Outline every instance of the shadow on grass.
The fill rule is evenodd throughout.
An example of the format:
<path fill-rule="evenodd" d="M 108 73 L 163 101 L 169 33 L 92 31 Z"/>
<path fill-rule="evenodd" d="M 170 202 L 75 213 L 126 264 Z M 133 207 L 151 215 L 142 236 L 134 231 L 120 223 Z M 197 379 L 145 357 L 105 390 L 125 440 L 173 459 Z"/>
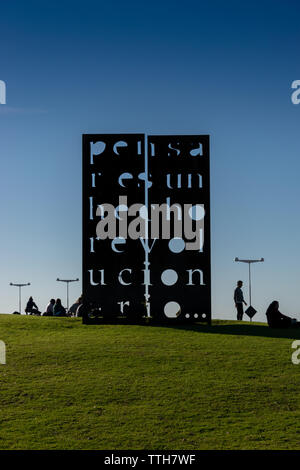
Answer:
<path fill-rule="evenodd" d="M 300 339 L 300 328 L 293 328 L 281 329 L 269 328 L 267 324 L 266 325 L 262 324 L 261 325 L 246 323 L 248 324 L 237 323 L 219 324 L 213 322 L 211 326 L 204 324 L 177 324 L 179 325 L 171 324 L 151 324 L 150 327 L 162 327 L 180 330 L 192 331 L 196 333 L 221 334 L 229 335 L 248 336 L 257 336 L 275 338 Z"/>
<path fill-rule="evenodd" d="M 171 321 L 167 323 L 163 321 L 143 319 L 139 321 L 131 321 L 127 319 L 116 319 L 113 321 L 110 319 L 100 319 L 94 324 L 103 325 L 136 325 L 143 326 L 147 328 L 158 328 L 156 327 L 188 331 L 192 331 L 196 333 L 218 334 L 242 336 L 250 336 L 275 338 L 300 339 L 300 327 L 294 327 L 283 329 L 270 328 L 266 323 L 257 324 L 259 323 L 242 322 L 226 320 L 213 320 L 211 325 L 204 323 L 176 323 Z"/>

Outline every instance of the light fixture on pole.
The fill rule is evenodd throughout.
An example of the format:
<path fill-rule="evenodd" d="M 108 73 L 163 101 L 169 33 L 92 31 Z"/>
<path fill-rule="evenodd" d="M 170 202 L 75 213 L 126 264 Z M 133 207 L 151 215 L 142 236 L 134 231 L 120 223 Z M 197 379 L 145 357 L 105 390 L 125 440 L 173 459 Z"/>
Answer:
<path fill-rule="evenodd" d="M 256 311 L 252 306 L 251 279 L 251 264 L 254 263 L 260 262 L 264 262 L 264 258 L 258 259 L 239 259 L 237 256 L 235 259 L 235 262 L 241 262 L 246 263 L 248 264 L 249 282 L 249 301 L 250 305 L 249 306 L 245 312 L 250 317 L 250 321 L 252 321 L 252 317 L 255 315 Z"/>
<path fill-rule="evenodd" d="M 67 280 L 57 278 L 57 281 L 61 282 L 65 282 L 67 285 L 67 313 L 69 309 L 69 283 L 71 282 L 75 282 L 79 281 L 79 278 L 73 279 L 65 279 Z"/>
<path fill-rule="evenodd" d="M 31 283 L 26 283 L 22 284 L 14 283 L 11 282 L 10 284 L 11 286 L 15 286 L 19 288 L 19 312 L 21 315 L 21 288 L 25 286 L 29 286 L 30 284 Z"/>

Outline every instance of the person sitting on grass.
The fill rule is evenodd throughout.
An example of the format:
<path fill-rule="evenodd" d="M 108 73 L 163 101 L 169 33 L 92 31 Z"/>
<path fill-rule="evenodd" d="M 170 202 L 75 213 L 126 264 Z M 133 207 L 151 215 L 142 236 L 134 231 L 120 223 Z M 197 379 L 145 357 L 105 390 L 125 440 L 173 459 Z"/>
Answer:
<path fill-rule="evenodd" d="M 66 311 L 64 307 L 63 307 L 61 303 L 61 299 L 57 298 L 53 310 L 53 315 L 56 316 L 65 317 L 66 315 Z"/>
<path fill-rule="evenodd" d="M 43 316 L 53 316 L 53 312 L 55 303 L 55 299 L 51 299 L 48 304 L 46 308 L 46 310 L 43 314 Z"/>
<path fill-rule="evenodd" d="M 40 315 L 41 312 L 39 311 L 37 306 L 33 300 L 33 297 L 31 296 L 28 301 L 26 306 L 25 310 L 26 316 L 27 314 L 34 315 Z"/>
<path fill-rule="evenodd" d="M 300 322 L 297 322 L 297 320 L 287 316 L 283 314 L 279 311 L 279 302 L 275 300 L 269 305 L 269 306 L 266 312 L 267 320 L 269 327 L 276 328 L 281 328 L 298 327 L 300 326 Z"/>
<path fill-rule="evenodd" d="M 76 302 L 72 304 L 72 305 L 69 309 L 68 314 L 71 316 L 76 316 L 77 309 L 82 302 L 82 296 L 80 296 L 76 301 Z"/>

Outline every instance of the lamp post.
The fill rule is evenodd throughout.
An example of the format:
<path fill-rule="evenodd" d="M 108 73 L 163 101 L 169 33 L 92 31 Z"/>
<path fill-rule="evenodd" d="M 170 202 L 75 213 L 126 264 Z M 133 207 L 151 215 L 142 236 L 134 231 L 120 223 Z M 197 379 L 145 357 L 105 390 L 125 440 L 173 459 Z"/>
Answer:
<path fill-rule="evenodd" d="M 21 315 L 21 288 L 25 286 L 29 286 L 30 284 L 31 283 L 26 283 L 22 284 L 14 283 L 11 282 L 10 284 L 11 286 L 15 286 L 19 288 L 19 312 Z"/>
<path fill-rule="evenodd" d="M 237 256 L 235 259 L 235 262 L 241 262 L 246 263 L 248 264 L 249 282 L 249 301 L 251 307 L 252 305 L 251 286 L 251 264 L 254 263 L 260 262 L 264 262 L 264 258 L 258 259 L 239 259 Z M 252 317 L 250 320 L 252 321 Z"/>
<path fill-rule="evenodd" d="M 61 279 L 57 278 L 57 281 L 61 282 L 65 282 L 67 285 L 67 313 L 69 309 L 69 283 L 71 282 L 75 282 L 79 281 L 79 278 L 73 279 Z"/>

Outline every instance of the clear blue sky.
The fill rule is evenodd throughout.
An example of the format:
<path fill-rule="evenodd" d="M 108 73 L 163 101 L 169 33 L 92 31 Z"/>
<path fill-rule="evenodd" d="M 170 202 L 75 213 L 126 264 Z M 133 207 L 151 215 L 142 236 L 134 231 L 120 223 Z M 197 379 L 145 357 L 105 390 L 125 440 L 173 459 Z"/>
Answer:
<path fill-rule="evenodd" d="M 247 295 L 247 266 L 233 262 L 234 257 L 265 257 L 265 263 L 253 267 L 253 304 L 260 312 L 255 318 L 263 321 L 265 309 L 271 300 L 279 299 L 282 312 L 294 314 L 300 321 L 300 255 L 299 250 L 300 228 L 299 206 L 300 186 L 300 107 L 291 103 L 291 82 L 300 78 L 299 46 L 300 40 L 300 4 L 295 1 L 155 1 L 28 1 L 1 2 L 0 23 L 0 78 L 7 84 L 7 105 L 0 105 L 1 244 L 0 251 L 0 312 L 11 312 L 17 308 L 17 288 L 9 287 L 9 282 L 31 282 L 33 286 L 24 288 L 24 303 L 31 294 L 43 310 L 50 297 L 61 297 L 65 302 L 65 286 L 56 282 L 56 277 L 71 278 L 81 277 L 81 133 L 129 132 L 158 133 L 200 133 L 211 134 L 212 264 L 213 317 L 218 318 L 234 318 L 232 293 L 237 279 L 243 278 Z M 81 294 L 81 285 L 71 285 L 71 300 Z"/>

